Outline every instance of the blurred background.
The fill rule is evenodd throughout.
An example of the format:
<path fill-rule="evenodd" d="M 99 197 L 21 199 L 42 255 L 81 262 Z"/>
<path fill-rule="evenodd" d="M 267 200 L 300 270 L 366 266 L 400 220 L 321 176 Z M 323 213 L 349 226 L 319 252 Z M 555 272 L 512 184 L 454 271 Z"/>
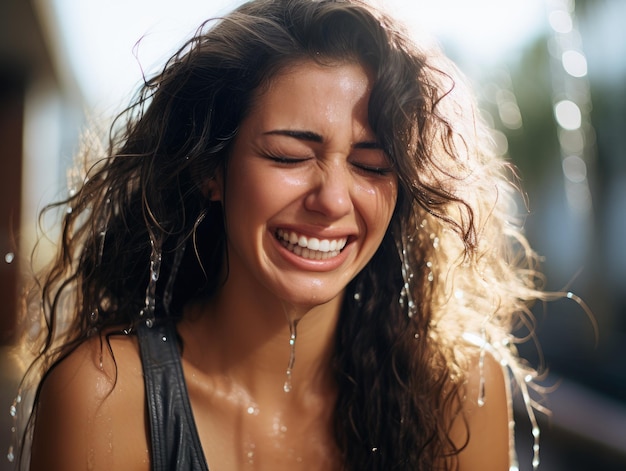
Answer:
<path fill-rule="evenodd" d="M 522 353 L 533 363 L 543 362 L 549 367 L 545 385 L 559 385 L 545 400 L 552 416 L 537 415 L 541 428 L 541 471 L 626 470 L 626 248 L 626 94 L 626 1 L 611 0 L 379 0 L 382 5 L 405 21 L 420 41 L 436 41 L 469 77 L 477 92 L 484 118 L 494 127 L 497 148 L 518 166 L 530 207 L 525 226 L 531 243 L 543 257 L 548 290 L 575 293 L 558 301 L 534 307 L 541 356 L 533 345 L 522 346 Z M 242 1 L 221 0 L 107 0 L 0 0 L 0 283 L 0 450 L 9 449 L 12 421 L 12 410 L 20 368 L 9 353 L 16 338 L 16 315 L 21 273 L 28 272 L 30 251 L 36 238 L 37 213 L 45 204 L 66 194 L 67 173 L 82 129 L 107 120 L 129 101 L 143 74 L 150 75 L 204 19 L 226 12 Z M 518 413 L 517 444 L 521 470 L 531 469 L 532 435 L 528 418 Z M 578 295 L 589 305 L 595 319 L 594 323 L 575 301 Z M 2 452 L 0 470 L 11 469 Z"/>

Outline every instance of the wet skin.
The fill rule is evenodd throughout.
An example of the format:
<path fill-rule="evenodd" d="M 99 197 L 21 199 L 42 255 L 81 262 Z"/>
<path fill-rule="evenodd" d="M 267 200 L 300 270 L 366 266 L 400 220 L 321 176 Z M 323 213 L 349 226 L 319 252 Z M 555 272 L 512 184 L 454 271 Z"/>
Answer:
<path fill-rule="evenodd" d="M 224 207 L 228 245 L 228 279 L 216 296 L 178 327 L 188 345 L 183 358 L 197 422 L 209 464 L 221 470 L 249 466 L 258 469 L 332 469 L 338 466 L 331 424 L 331 413 L 336 393 L 329 366 L 336 323 L 345 286 L 367 264 L 379 246 L 389 224 L 397 199 L 397 180 L 368 123 L 367 108 L 372 80 L 359 64 L 345 63 L 327 66 L 306 62 L 293 65 L 272 79 L 269 88 L 258 93 L 248 116 L 241 123 L 224 175 L 209 182 L 208 193 Z M 283 391 L 289 357 L 289 321 L 299 320 L 293 386 L 289 394 Z M 220 431 L 231 429 L 236 439 Z M 197 333 L 204 332 L 204 343 Z"/>
<path fill-rule="evenodd" d="M 370 260 L 385 234 L 397 198 L 397 180 L 368 123 L 367 108 L 371 84 L 367 72 L 357 64 L 325 66 L 307 62 L 290 68 L 272 80 L 270 87 L 256 98 L 252 111 L 243 121 L 233 146 L 225 175 L 215 192 L 224 205 L 228 236 L 229 274 L 225 290 L 234 289 L 269 302 L 275 299 L 305 309 L 328 302 L 340 295 L 347 284 Z"/>

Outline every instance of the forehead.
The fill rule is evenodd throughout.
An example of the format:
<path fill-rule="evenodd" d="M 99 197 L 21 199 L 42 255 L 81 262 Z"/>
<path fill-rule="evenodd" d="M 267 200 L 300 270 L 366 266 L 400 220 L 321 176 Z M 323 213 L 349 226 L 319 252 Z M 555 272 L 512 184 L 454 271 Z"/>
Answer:
<path fill-rule="evenodd" d="M 357 62 L 327 62 L 323 64 L 311 60 L 289 64 L 283 67 L 269 79 L 267 84 L 259 88 L 253 97 L 250 115 L 285 116 L 313 118 L 318 117 L 327 119 L 366 116 L 372 81 L 370 72 Z"/>

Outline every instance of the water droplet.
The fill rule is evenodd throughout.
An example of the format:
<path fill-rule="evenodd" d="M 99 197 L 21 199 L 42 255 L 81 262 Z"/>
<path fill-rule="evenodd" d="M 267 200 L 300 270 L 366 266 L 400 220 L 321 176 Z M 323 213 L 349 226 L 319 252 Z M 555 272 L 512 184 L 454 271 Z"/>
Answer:
<path fill-rule="evenodd" d="M 355 292 L 354 295 L 354 300 L 359 301 L 361 298 L 361 294 L 359 292 Z"/>
<path fill-rule="evenodd" d="M 286 373 L 286 377 L 287 376 L 283 386 L 283 389 L 285 393 L 289 393 L 292 389 L 292 385 L 291 378 L 292 374 L 291 370 L 288 369 Z"/>
<path fill-rule="evenodd" d="M 156 300 L 156 287 L 160 272 L 161 264 L 161 254 L 160 245 L 151 235 L 150 240 L 151 244 L 150 267 L 150 274 L 147 287 L 146 288 L 144 307 L 140 312 L 140 316 L 146 316 L 145 325 L 150 329 L 154 323 L 154 316 Z"/>
<path fill-rule="evenodd" d="M 378 452 L 378 448 L 376 447 L 372 447 L 371 451 L 373 452 L 371 453 L 374 453 Z"/>
<path fill-rule="evenodd" d="M 484 362 L 485 352 L 483 347 L 480 352 L 479 361 L 479 387 L 477 403 L 479 407 L 483 407 L 485 404 L 485 383 L 484 366 Z M 485 333 L 486 332 L 482 331 L 483 341 L 485 341 Z"/>
<path fill-rule="evenodd" d="M 401 242 L 398 246 L 398 249 L 401 254 L 402 262 L 401 269 L 401 273 L 404 283 L 400 293 L 400 303 L 403 308 L 406 307 L 407 311 L 407 316 L 411 319 L 414 315 L 416 310 L 416 306 L 413 300 L 413 293 L 411 287 L 410 280 L 414 278 L 411 268 L 411 263 L 408 254 L 411 248 L 411 240 L 403 237 Z"/>
<path fill-rule="evenodd" d="M 249 449 L 246 453 L 247 460 L 249 464 L 254 464 L 255 452 L 256 445 L 253 443 L 249 443 L 247 447 Z"/>
<path fill-rule="evenodd" d="M 14 261 L 15 255 L 13 252 L 9 252 L 5 254 L 5 262 L 8 264 L 12 263 Z"/>
<path fill-rule="evenodd" d="M 286 379 L 283 388 L 284 392 L 289 393 L 292 389 L 292 375 L 293 369 L 295 362 L 295 354 L 297 334 L 297 327 L 299 320 L 290 318 L 289 321 L 290 337 L 289 341 L 290 349 L 290 355 L 288 365 L 286 372 Z"/>
<path fill-rule="evenodd" d="M 16 417 L 17 415 L 17 409 L 15 405 L 14 404 L 10 406 L 9 413 L 11 417 Z"/>
<path fill-rule="evenodd" d="M 13 446 L 10 446 L 8 450 L 7 458 L 9 462 L 13 462 L 15 458 L 15 456 L 13 450 Z"/>
<path fill-rule="evenodd" d="M 259 410 L 258 407 L 252 405 L 248 407 L 246 411 L 249 415 L 253 415 L 255 416 L 259 414 Z"/>
<path fill-rule="evenodd" d="M 167 338 L 164 334 L 162 337 L 162 340 L 163 342 L 167 342 Z"/>

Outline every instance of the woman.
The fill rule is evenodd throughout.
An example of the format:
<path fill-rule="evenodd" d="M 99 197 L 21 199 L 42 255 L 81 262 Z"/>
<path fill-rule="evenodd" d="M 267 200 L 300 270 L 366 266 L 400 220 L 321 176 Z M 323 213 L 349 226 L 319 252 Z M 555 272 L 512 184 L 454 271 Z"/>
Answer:
<path fill-rule="evenodd" d="M 39 360 L 30 373 L 43 372 L 30 422 L 32 434 L 31 469 L 208 469 L 503 470 L 512 463 L 509 397 L 502 363 L 517 376 L 529 374 L 516 357 L 511 327 L 523 319 L 527 304 L 542 295 L 535 287 L 534 256 L 510 216 L 514 189 L 505 177 L 508 167 L 492 153 L 489 139 L 453 67 L 435 50 L 420 50 L 391 19 L 359 1 L 253 0 L 215 23 L 207 23 L 144 88 L 116 126 L 107 154 L 97 154 L 80 188 L 67 199 L 58 254 L 40 280 L 40 301 L 46 321 Z"/>

